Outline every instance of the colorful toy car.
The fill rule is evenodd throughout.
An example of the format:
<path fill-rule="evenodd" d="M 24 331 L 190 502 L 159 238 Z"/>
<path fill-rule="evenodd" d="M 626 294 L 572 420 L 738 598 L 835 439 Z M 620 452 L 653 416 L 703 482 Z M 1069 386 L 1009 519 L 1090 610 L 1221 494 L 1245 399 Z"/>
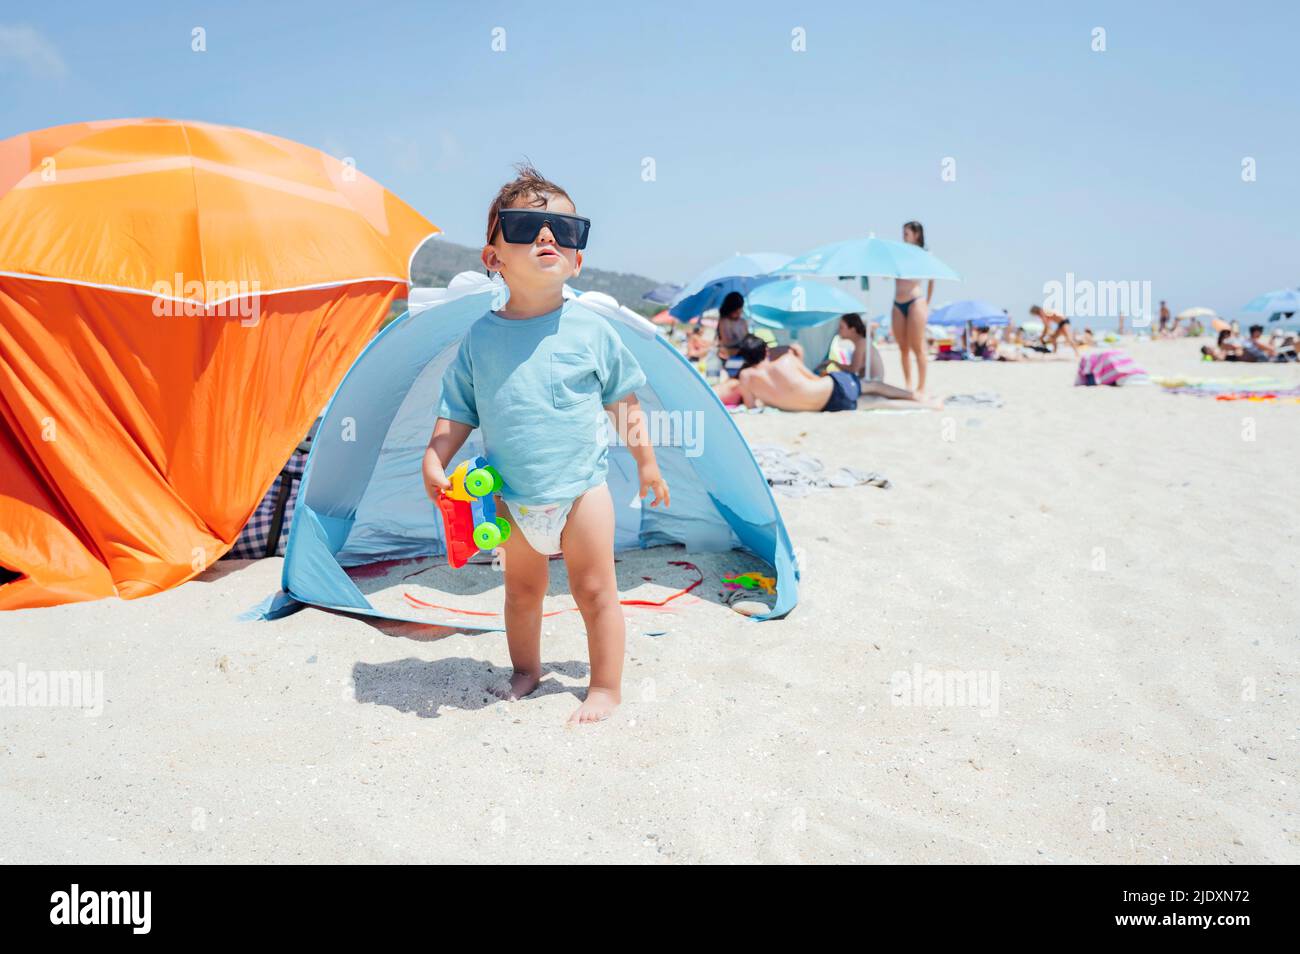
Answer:
<path fill-rule="evenodd" d="M 454 568 L 462 567 L 478 550 L 492 550 L 508 539 L 511 527 L 505 518 L 497 515 L 493 495 L 501 490 L 502 480 L 498 472 L 482 456 L 462 462 L 449 476 L 452 488 L 439 494 L 436 505 L 443 522 L 448 562 Z"/>
<path fill-rule="evenodd" d="M 776 579 L 756 573 L 747 573 L 732 577 L 722 577 L 722 583 L 730 589 L 742 588 L 747 590 L 760 589 L 769 594 L 775 593 Z"/>

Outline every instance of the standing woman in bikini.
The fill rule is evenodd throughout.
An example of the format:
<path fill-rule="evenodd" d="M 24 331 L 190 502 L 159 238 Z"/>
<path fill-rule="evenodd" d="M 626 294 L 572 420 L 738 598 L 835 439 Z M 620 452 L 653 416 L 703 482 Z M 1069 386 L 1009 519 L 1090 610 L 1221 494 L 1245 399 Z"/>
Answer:
<path fill-rule="evenodd" d="M 905 387 L 920 399 L 924 399 L 926 383 L 927 359 L 925 332 L 935 280 L 930 279 L 924 299 L 920 295 L 921 279 L 897 278 L 891 321 L 893 336 L 899 347 Z M 923 227 L 920 222 L 912 221 L 903 225 L 903 241 L 925 248 Z M 911 360 L 914 355 L 917 367 L 916 387 L 914 389 Z"/>

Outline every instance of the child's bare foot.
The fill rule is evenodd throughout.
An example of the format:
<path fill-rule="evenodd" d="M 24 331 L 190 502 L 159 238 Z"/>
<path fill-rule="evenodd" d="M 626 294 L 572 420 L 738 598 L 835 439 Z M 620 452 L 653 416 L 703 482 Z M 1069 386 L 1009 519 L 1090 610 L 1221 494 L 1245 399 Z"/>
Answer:
<path fill-rule="evenodd" d="M 592 687 L 588 689 L 586 699 L 571 715 L 568 720 L 568 724 L 572 725 L 598 722 L 609 718 L 621 701 L 620 694 L 617 690 Z"/>
<path fill-rule="evenodd" d="M 532 693 L 537 687 L 541 680 L 542 675 L 541 671 L 531 672 L 515 670 L 506 684 L 489 687 L 489 691 L 498 698 L 507 701 L 516 701 Z"/>

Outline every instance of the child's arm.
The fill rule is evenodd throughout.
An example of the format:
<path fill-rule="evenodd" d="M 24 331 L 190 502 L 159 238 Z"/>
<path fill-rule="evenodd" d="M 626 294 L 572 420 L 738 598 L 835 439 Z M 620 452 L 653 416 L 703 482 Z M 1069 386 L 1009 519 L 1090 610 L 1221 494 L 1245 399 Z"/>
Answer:
<path fill-rule="evenodd" d="M 445 466 L 461 448 L 473 429 L 468 424 L 443 418 L 438 418 L 423 459 L 423 475 L 426 491 L 431 499 L 436 499 L 439 491 L 451 488 L 445 472 Z"/>
<path fill-rule="evenodd" d="M 620 439 L 627 447 L 637 464 L 640 488 L 638 496 L 643 497 L 649 492 L 653 492 L 652 508 L 662 502 L 665 507 L 669 506 L 669 492 L 668 487 L 659 470 L 650 441 L 643 413 L 635 393 L 629 393 L 617 402 L 605 406 L 605 410 L 611 415 Z"/>

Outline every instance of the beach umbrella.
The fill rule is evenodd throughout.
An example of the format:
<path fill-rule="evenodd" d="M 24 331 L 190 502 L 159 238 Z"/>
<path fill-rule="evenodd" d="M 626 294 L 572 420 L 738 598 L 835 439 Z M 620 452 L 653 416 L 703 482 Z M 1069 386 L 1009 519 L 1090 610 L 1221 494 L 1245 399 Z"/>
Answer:
<path fill-rule="evenodd" d="M 670 313 L 679 320 L 686 321 L 699 317 L 706 311 L 717 308 L 729 292 L 736 291 L 744 295 L 756 286 L 777 280 L 780 276 L 769 273 L 789 260 L 790 256 L 780 253 L 759 253 L 738 254 L 713 265 L 699 273 L 672 298 Z"/>
<path fill-rule="evenodd" d="M 1240 309 L 1245 312 L 1264 313 L 1273 316 L 1284 313 L 1294 313 L 1300 310 L 1300 289 L 1294 288 L 1284 288 L 1257 296 Z M 1277 320 L 1276 317 L 1269 320 Z"/>
<path fill-rule="evenodd" d="M 938 325 L 968 325 L 978 328 L 984 328 L 996 326 L 1004 326 L 1008 324 L 1008 317 L 1002 309 L 985 301 L 975 300 L 963 300 L 948 304 L 936 309 L 930 313 L 929 322 Z"/>
<path fill-rule="evenodd" d="M 853 239 L 820 246 L 782 265 L 779 270 L 784 275 L 818 275 L 842 278 L 859 277 L 927 278 L 961 280 L 956 272 L 925 250 L 909 243 L 878 239 L 874 235 L 864 239 Z M 875 347 L 869 336 L 868 348 Z M 868 353 L 868 367 L 871 360 Z"/>
<path fill-rule="evenodd" d="M 642 295 L 642 299 L 657 304 L 667 305 L 672 302 L 675 295 L 682 290 L 682 286 L 674 283 L 663 283 L 656 286 Z"/>
<path fill-rule="evenodd" d="M 1217 313 L 1212 309 L 1205 307 L 1193 307 L 1184 310 L 1176 315 L 1176 319 L 1187 321 L 1198 318 L 1203 319 L 1213 319 L 1218 317 Z"/>
<path fill-rule="evenodd" d="M 821 246 L 788 261 L 778 269 L 782 275 L 818 275 L 840 277 L 878 277 L 961 280 L 956 272 L 926 250 L 909 243 L 880 239 L 873 236 L 865 239 L 854 239 Z"/>
<path fill-rule="evenodd" d="M 770 328 L 794 330 L 813 327 L 838 318 L 845 313 L 857 312 L 862 308 L 859 300 L 837 287 L 823 282 L 797 278 L 768 283 L 753 289 L 746 303 L 746 310 L 754 323 Z"/>
<path fill-rule="evenodd" d="M 0 140 L 0 566 L 19 575 L 0 588 L 0 611 L 115 596 L 131 599 L 159 592 L 197 576 L 229 549 L 348 369 L 380 326 L 395 299 L 407 296 L 409 262 L 418 245 L 438 229 L 354 166 L 298 143 L 255 131 L 191 121 L 137 119 L 76 123 Z"/>

